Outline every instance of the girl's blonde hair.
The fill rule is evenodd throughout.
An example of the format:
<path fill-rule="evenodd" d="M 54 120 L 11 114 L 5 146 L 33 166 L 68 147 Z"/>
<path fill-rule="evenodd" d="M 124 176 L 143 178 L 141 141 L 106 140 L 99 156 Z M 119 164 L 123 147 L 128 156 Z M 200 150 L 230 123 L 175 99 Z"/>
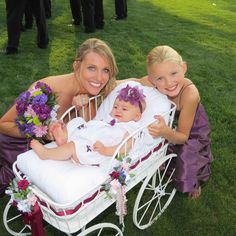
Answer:
<path fill-rule="evenodd" d="M 94 38 L 90 38 L 83 42 L 77 50 L 75 61 L 82 62 L 85 56 L 90 52 L 94 52 L 103 57 L 108 61 L 110 73 L 110 77 L 108 82 L 101 92 L 104 96 L 107 96 L 113 89 L 116 85 L 116 76 L 118 73 L 118 69 L 115 58 L 111 49 L 105 42 L 99 39 Z"/>
<path fill-rule="evenodd" d="M 147 66 L 149 66 L 155 63 L 161 63 L 167 61 L 171 61 L 175 62 L 181 66 L 184 63 L 182 58 L 179 53 L 172 48 L 166 45 L 161 45 L 163 46 L 158 46 L 152 49 L 149 53 L 147 57 Z"/>

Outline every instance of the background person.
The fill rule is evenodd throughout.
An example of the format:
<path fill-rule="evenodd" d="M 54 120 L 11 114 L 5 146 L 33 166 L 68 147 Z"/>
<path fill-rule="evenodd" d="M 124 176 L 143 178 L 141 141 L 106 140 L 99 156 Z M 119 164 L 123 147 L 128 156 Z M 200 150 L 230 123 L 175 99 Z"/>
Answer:
<path fill-rule="evenodd" d="M 72 22 L 74 25 L 78 25 L 79 26 L 81 24 L 82 20 L 82 15 L 81 4 L 81 0 L 70 0 L 70 6 L 73 19 Z"/>
<path fill-rule="evenodd" d="M 81 0 L 82 6 L 83 18 L 83 22 L 85 29 L 85 33 L 92 33 L 96 31 L 96 29 L 103 29 L 104 27 L 104 15 L 103 4 L 103 0 Z"/>
<path fill-rule="evenodd" d="M 115 20 L 122 20 L 126 19 L 128 15 L 127 14 L 127 0 L 115 0 L 115 11 L 116 15 Z"/>
<path fill-rule="evenodd" d="M 44 4 L 43 0 L 33 0 L 35 1 L 21 0 L 16 1 L 14 0 L 5 0 L 6 4 L 7 25 L 8 39 L 6 50 L 5 54 L 9 55 L 10 54 L 14 54 L 18 53 L 18 50 L 22 25 L 23 14 L 24 14 L 26 7 L 27 4 L 29 4 L 35 18 L 37 27 L 37 44 L 39 48 L 43 49 L 47 48 L 48 42 L 49 42 L 47 25 L 46 24 L 46 20 Z"/>

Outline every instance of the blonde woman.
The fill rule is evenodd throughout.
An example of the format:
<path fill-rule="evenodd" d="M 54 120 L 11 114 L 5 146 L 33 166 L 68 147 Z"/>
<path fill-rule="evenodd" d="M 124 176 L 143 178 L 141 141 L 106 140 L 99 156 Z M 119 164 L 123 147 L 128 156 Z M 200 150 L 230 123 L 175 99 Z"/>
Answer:
<path fill-rule="evenodd" d="M 118 70 L 112 51 L 106 43 L 96 38 L 91 38 L 82 43 L 77 50 L 76 58 L 73 63 L 73 70 L 71 73 L 54 76 L 50 76 L 40 80 L 50 86 L 53 92 L 57 93 L 57 102 L 60 106 L 57 116 L 59 117 L 73 104 L 80 108 L 82 104 L 82 100 L 87 100 L 89 96 L 97 95 L 102 93 L 105 96 L 115 87 L 115 80 Z M 27 150 L 27 139 L 23 137 L 15 123 L 15 120 L 17 116 L 16 107 L 14 104 L 0 119 L 0 194 L 4 193 L 4 189 L 8 186 L 9 181 L 14 177 L 11 169 L 13 164 L 16 159 L 17 155 Z"/>

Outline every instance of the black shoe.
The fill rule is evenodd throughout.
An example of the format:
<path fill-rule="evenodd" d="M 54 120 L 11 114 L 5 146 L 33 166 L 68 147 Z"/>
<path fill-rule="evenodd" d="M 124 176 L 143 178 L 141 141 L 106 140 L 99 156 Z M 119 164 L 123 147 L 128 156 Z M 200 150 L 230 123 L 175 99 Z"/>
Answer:
<path fill-rule="evenodd" d="M 39 43 L 37 44 L 39 48 L 44 49 L 46 49 L 48 45 L 48 43 Z"/>
<path fill-rule="evenodd" d="M 123 16 L 118 16 L 114 19 L 117 21 L 122 20 L 126 20 L 127 16 L 125 16 L 121 15 Z"/>
<path fill-rule="evenodd" d="M 49 12 L 47 12 L 45 13 L 46 19 L 50 19 L 51 17 L 51 13 Z"/>
<path fill-rule="evenodd" d="M 7 55 L 17 54 L 18 53 L 18 49 L 13 47 L 7 47 L 5 53 Z"/>
<path fill-rule="evenodd" d="M 77 20 L 72 20 L 72 24 L 78 26 L 82 23 L 81 22 Z"/>
<path fill-rule="evenodd" d="M 95 29 L 93 28 L 85 28 L 85 31 L 83 32 L 88 33 L 94 33 L 95 31 Z"/>
<path fill-rule="evenodd" d="M 34 24 L 26 24 L 24 25 L 25 29 L 32 29 L 33 25 Z"/>
<path fill-rule="evenodd" d="M 26 30 L 25 26 L 22 25 L 21 28 L 21 32 L 25 32 Z"/>
<path fill-rule="evenodd" d="M 104 25 L 96 25 L 96 29 L 102 29 L 100 30 L 104 29 Z"/>
<path fill-rule="evenodd" d="M 48 45 L 49 40 L 44 41 L 46 42 L 39 42 L 37 43 L 38 47 L 42 49 L 46 49 Z"/>

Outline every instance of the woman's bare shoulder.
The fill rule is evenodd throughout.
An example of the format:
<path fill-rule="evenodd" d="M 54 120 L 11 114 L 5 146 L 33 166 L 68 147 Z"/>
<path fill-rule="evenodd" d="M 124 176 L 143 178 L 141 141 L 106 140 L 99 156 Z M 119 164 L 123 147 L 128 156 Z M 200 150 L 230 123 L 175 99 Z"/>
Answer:
<path fill-rule="evenodd" d="M 63 87 L 65 88 L 66 83 L 68 86 L 68 78 L 71 77 L 71 74 L 63 74 L 61 75 L 54 75 L 48 76 L 44 78 L 39 80 L 41 82 L 43 82 L 50 86 L 52 89 L 56 89 L 57 90 L 56 88 Z"/>

